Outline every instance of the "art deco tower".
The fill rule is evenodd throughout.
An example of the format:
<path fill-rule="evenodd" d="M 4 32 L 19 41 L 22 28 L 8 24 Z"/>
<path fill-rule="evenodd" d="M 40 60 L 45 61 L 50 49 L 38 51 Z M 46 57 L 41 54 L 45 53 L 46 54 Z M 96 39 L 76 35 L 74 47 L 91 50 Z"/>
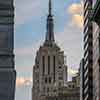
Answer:
<path fill-rule="evenodd" d="M 14 100 L 15 86 L 16 72 L 14 68 L 14 53 L 13 55 L 14 44 L 13 46 L 14 40 L 13 42 L 14 38 L 14 11 L 13 0 L 0 0 L 0 100 Z"/>
<path fill-rule="evenodd" d="M 58 94 L 59 90 L 59 88 L 64 86 L 64 81 L 65 77 L 67 80 L 67 75 L 66 76 L 65 72 L 67 73 L 67 71 L 64 62 L 64 52 L 59 48 L 55 42 L 54 33 L 54 25 L 53 20 L 52 9 L 51 0 L 49 0 L 49 13 L 47 19 L 47 27 L 46 38 L 44 44 L 41 46 L 40 47 L 38 51 L 37 52 L 36 58 L 35 61 L 35 65 L 33 67 L 33 81 L 32 96 L 32 100 L 45 100 L 46 96 L 56 96 Z"/>

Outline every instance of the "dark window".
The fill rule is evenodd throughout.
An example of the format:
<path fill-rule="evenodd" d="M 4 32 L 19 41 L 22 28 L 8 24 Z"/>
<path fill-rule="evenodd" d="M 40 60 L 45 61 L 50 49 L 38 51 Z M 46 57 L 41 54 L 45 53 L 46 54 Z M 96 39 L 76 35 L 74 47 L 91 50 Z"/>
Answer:
<path fill-rule="evenodd" d="M 59 86 L 61 86 L 61 82 L 59 82 Z"/>
<path fill-rule="evenodd" d="M 60 77 L 59 76 L 59 80 L 62 80 L 64 78 Z"/>
<path fill-rule="evenodd" d="M 47 88 L 47 92 L 49 92 L 49 88 Z"/>
<path fill-rule="evenodd" d="M 37 68 L 39 68 L 39 65 L 37 65 Z"/>
<path fill-rule="evenodd" d="M 49 77 L 49 83 L 51 83 L 51 77 Z"/>
<path fill-rule="evenodd" d="M 59 69 L 61 69 L 61 66 L 59 66 Z"/>
<path fill-rule="evenodd" d="M 37 80 L 37 83 L 39 83 L 39 80 Z"/>
<path fill-rule="evenodd" d="M 55 81 L 55 56 L 53 56 L 53 65 L 54 77 L 54 83 Z"/>
<path fill-rule="evenodd" d="M 43 89 L 45 93 L 45 86 Z"/>
<path fill-rule="evenodd" d="M 69 85 L 69 89 L 71 86 L 72 85 Z"/>
<path fill-rule="evenodd" d="M 48 56 L 48 74 L 50 74 L 50 56 Z"/>
<path fill-rule="evenodd" d="M 42 74 L 44 75 L 45 71 L 45 55 L 44 57 L 43 55 L 42 60 L 43 72 Z"/>
<path fill-rule="evenodd" d="M 45 78 L 45 83 L 47 83 L 47 78 Z"/>

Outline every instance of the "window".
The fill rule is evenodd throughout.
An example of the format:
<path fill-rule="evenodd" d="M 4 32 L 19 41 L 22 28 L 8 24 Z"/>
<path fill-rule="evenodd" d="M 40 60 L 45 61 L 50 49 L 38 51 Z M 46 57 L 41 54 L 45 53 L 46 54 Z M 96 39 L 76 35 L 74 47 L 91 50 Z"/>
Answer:
<path fill-rule="evenodd" d="M 37 68 L 39 68 L 39 65 L 37 65 Z"/>
<path fill-rule="evenodd" d="M 39 80 L 37 80 L 37 83 L 39 83 Z"/>
<path fill-rule="evenodd" d="M 45 83 L 47 83 L 47 78 L 45 78 Z"/>
<path fill-rule="evenodd" d="M 50 74 L 50 56 L 48 56 L 48 74 Z"/>
<path fill-rule="evenodd" d="M 42 62 L 43 70 L 42 74 L 44 75 L 45 71 L 45 56 L 42 57 Z"/>
<path fill-rule="evenodd" d="M 45 87 L 43 87 L 43 91 L 45 92 Z"/>
<path fill-rule="evenodd" d="M 49 88 L 47 88 L 47 92 L 49 92 Z"/>
<path fill-rule="evenodd" d="M 63 79 L 60 75 L 59 80 L 63 80 Z"/>
<path fill-rule="evenodd" d="M 54 83 L 55 81 L 55 56 L 53 56 L 53 65 L 54 77 Z"/>
<path fill-rule="evenodd" d="M 49 83 L 51 83 L 51 77 L 49 77 Z"/>
<path fill-rule="evenodd" d="M 59 82 L 59 86 L 61 86 L 61 82 Z"/>
<path fill-rule="evenodd" d="M 61 69 L 61 66 L 59 66 L 59 69 Z"/>
<path fill-rule="evenodd" d="M 73 84 L 73 89 L 75 87 Z"/>

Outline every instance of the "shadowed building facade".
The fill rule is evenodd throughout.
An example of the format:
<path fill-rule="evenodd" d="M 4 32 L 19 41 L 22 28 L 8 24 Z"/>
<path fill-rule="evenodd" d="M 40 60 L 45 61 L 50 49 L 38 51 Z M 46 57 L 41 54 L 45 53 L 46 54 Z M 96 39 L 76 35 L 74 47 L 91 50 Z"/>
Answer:
<path fill-rule="evenodd" d="M 83 76 L 83 80 L 84 78 L 82 86 L 83 92 L 82 96 L 83 95 L 84 95 L 83 100 L 93 100 L 93 33 L 92 35 L 93 31 L 92 22 L 90 16 L 92 8 L 92 0 L 83 0 L 84 2 L 84 30 L 83 28 L 84 32 L 83 31 L 84 35 L 84 63 L 83 74 L 84 72 Z"/>
<path fill-rule="evenodd" d="M 84 79 L 82 86 L 83 86 L 82 90 L 83 89 L 81 97 L 83 94 L 83 100 L 100 100 L 100 0 L 84 0 L 84 68 L 82 69 L 83 71 L 83 81 Z"/>
<path fill-rule="evenodd" d="M 14 47 L 14 11 L 13 0 L 0 0 L 0 100 L 14 100 L 15 88 L 16 72 L 14 68 L 14 55 L 13 51 Z"/>
<path fill-rule="evenodd" d="M 100 100 L 100 0 L 93 0 L 93 8 L 92 6 L 93 10 L 92 9 L 93 13 L 92 12 L 93 15 L 93 19 L 92 17 L 93 21 L 92 19 L 93 23 L 93 99 L 96 100 Z"/>
<path fill-rule="evenodd" d="M 49 13 L 47 19 L 47 30 L 46 37 L 45 41 L 42 46 L 40 46 L 39 50 L 37 52 L 35 61 L 35 65 L 33 67 L 33 81 L 32 96 L 32 100 L 46 100 L 47 95 L 48 96 L 51 96 L 52 98 L 58 95 L 59 91 L 58 93 L 59 88 L 64 86 L 65 81 L 67 81 L 67 66 L 65 66 L 64 59 L 64 52 L 62 51 L 61 50 L 59 46 L 55 43 L 54 32 L 54 25 L 53 20 L 52 9 L 51 0 L 49 0 Z"/>

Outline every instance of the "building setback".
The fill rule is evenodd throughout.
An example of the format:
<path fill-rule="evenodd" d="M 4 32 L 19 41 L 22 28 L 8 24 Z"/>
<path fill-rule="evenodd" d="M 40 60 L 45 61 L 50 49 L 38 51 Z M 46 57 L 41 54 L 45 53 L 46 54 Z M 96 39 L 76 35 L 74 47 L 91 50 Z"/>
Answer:
<path fill-rule="evenodd" d="M 93 24 L 93 99 L 96 100 L 100 100 L 100 0 L 93 0 L 93 8 L 92 12 L 93 16 L 92 18 Z"/>
<path fill-rule="evenodd" d="M 72 77 L 72 81 L 68 81 L 67 84 L 68 85 L 60 88 L 59 87 L 59 91 L 58 94 L 59 92 L 58 96 L 53 96 L 55 97 L 50 96 L 46 96 L 46 100 L 80 100 L 80 76 L 78 72 L 76 75 L 77 76 Z"/>
<path fill-rule="evenodd" d="M 15 84 L 16 76 L 16 72 L 14 68 L 14 55 L 13 51 L 14 47 L 14 11 L 13 0 L 0 0 L 0 100 L 14 100 L 15 90 Z"/>
<path fill-rule="evenodd" d="M 83 31 L 84 35 L 84 68 L 83 73 L 84 71 L 83 79 L 84 79 L 83 83 L 84 81 L 83 85 L 84 83 L 83 88 L 83 93 L 84 97 L 83 100 L 93 100 L 93 36 L 92 32 L 93 32 L 92 26 L 92 22 L 90 17 L 91 17 L 92 4 L 92 0 L 83 0 L 84 2 L 84 33 Z"/>

